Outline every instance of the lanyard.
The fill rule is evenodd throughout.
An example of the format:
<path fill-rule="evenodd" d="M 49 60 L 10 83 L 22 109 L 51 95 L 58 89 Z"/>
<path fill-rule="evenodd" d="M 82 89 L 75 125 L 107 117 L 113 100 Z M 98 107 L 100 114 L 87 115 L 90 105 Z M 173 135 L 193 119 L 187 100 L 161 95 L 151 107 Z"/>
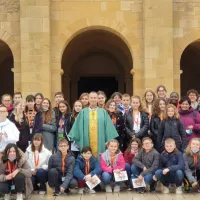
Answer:
<path fill-rule="evenodd" d="M 38 156 L 36 161 L 36 152 L 34 152 L 34 159 L 35 167 L 38 168 L 39 160 L 39 153 L 38 151 Z"/>
<path fill-rule="evenodd" d="M 16 169 L 16 166 L 15 165 L 10 163 L 10 162 L 9 160 L 7 164 L 8 164 L 9 175 L 10 174 Z M 11 167 L 11 165 L 12 165 L 12 166 Z"/>
<path fill-rule="evenodd" d="M 64 124 L 64 122 L 63 118 L 60 118 L 59 123 L 60 128 L 62 129 Z"/>
<path fill-rule="evenodd" d="M 196 172 L 198 160 L 198 158 L 197 154 L 194 154 L 193 156 L 194 162 L 195 171 L 195 175 L 196 177 Z"/>
<path fill-rule="evenodd" d="M 34 117 L 36 112 L 35 111 L 33 108 L 31 115 L 29 111 L 26 113 L 27 119 L 28 117 L 29 127 L 32 125 L 33 117 Z"/>
<path fill-rule="evenodd" d="M 66 156 L 64 157 L 62 157 L 62 170 L 64 176 L 65 164 L 65 160 Z"/>
<path fill-rule="evenodd" d="M 88 175 L 90 171 L 90 161 L 89 160 L 84 162 L 86 162 L 85 174 Z"/>

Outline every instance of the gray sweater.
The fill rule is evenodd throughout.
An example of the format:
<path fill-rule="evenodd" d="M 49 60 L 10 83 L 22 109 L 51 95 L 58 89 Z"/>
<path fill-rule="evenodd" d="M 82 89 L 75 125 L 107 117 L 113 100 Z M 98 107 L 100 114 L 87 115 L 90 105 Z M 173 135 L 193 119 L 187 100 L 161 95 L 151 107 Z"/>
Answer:
<path fill-rule="evenodd" d="M 141 151 L 137 154 L 135 158 L 133 158 L 133 161 L 132 161 L 134 165 L 142 169 L 145 167 L 148 168 L 140 174 L 143 176 L 147 175 L 145 174 L 154 173 L 159 167 L 159 154 L 153 147 L 152 150 L 149 152 L 145 152 L 144 148 L 143 150 L 142 148 Z"/>
<path fill-rule="evenodd" d="M 184 152 L 183 157 L 185 164 L 185 169 L 184 171 L 187 178 L 191 184 L 195 182 L 196 182 L 196 180 L 194 176 L 193 175 L 195 171 L 194 160 L 193 156 L 192 155 L 188 155 L 185 153 Z M 198 170 L 200 170 L 200 156 L 198 156 L 198 160 L 196 168 L 196 172 Z"/>

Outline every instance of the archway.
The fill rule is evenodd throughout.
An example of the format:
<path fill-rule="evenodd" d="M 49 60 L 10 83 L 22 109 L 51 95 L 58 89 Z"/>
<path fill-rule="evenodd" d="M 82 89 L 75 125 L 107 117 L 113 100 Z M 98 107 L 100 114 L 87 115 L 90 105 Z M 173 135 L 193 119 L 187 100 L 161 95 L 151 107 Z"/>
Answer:
<path fill-rule="evenodd" d="M 130 72 L 133 67 L 132 55 L 129 49 L 122 39 L 115 34 L 108 31 L 97 29 L 92 30 L 88 30 L 79 34 L 69 42 L 63 54 L 62 61 L 62 69 L 64 70 L 64 74 L 62 80 L 62 90 L 66 97 L 71 103 L 75 101 L 82 92 L 88 92 L 94 90 L 94 91 L 101 90 L 105 91 L 108 97 L 115 91 L 126 92 L 132 94 L 133 90 L 133 84 L 132 76 Z"/>
<path fill-rule="evenodd" d="M 200 72 L 200 40 L 196 40 L 196 41 L 188 45 L 185 49 L 182 54 L 180 63 L 181 69 L 183 72 L 181 75 L 181 96 L 185 96 L 188 90 L 191 89 L 195 89 L 200 92 L 200 86 L 199 82 Z"/>
<path fill-rule="evenodd" d="M 12 95 L 14 92 L 14 76 L 12 71 L 10 70 L 13 68 L 14 62 L 13 55 L 11 50 L 7 44 L 1 40 L 0 41 L 0 77 L 0 83 L 1 87 L 0 92 L 0 96 L 6 93 Z"/>

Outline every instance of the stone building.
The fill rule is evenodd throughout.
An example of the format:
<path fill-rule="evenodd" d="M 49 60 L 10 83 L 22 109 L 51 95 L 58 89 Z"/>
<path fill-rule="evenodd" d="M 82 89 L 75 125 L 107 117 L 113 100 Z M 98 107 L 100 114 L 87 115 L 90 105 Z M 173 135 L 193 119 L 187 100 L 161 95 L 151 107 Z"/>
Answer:
<path fill-rule="evenodd" d="M 76 99 L 81 92 L 85 91 L 103 89 L 108 95 L 117 90 L 141 95 L 148 88 L 155 89 L 157 85 L 162 84 L 168 88 L 168 92 L 177 91 L 183 95 L 190 88 L 195 88 L 200 91 L 198 80 L 200 73 L 200 0 L 0 0 L 0 74 L 1 94 L 7 92 L 21 91 L 25 95 L 40 91 L 47 97 L 52 98 L 56 91 L 63 91 L 67 99 L 72 102 Z"/>

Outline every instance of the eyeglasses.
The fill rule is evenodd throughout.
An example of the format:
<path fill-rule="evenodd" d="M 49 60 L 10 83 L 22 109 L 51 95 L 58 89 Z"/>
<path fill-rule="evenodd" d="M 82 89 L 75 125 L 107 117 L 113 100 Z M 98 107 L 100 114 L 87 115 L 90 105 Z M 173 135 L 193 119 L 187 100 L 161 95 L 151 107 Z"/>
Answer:
<path fill-rule="evenodd" d="M 59 145 L 60 148 L 64 148 L 68 147 L 68 145 Z"/>

